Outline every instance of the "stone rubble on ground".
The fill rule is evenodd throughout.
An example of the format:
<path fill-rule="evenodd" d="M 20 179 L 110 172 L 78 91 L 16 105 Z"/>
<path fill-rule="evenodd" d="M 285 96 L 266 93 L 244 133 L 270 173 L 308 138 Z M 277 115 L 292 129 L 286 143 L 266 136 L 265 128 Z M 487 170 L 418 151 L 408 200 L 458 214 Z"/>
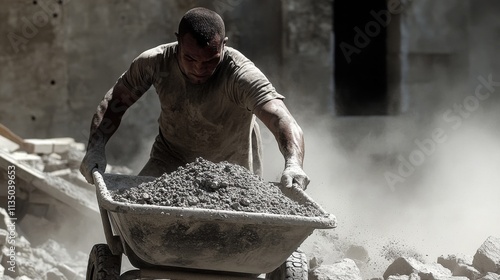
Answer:
<path fill-rule="evenodd" d="M 409 275 L 392 275 L 387 278 L 387 280 L 421 280 L 420 275 L 419 277 L 417 273 L 412 273 Z"/>
<path fill-rule="evenodd" d="M 383 276 L 385 279 L 392 275 L 409 275 L 412 273 L 417 273 L 419 277 L 423 280 L 434 280 L 440 278 L 452 277 L 451 271 L 439 264 L 435 263 L 429 264 L 425 264 L 413 258 L 409 257 L 400 257 L 393 262 L 386 270 Z"/>
<path fill-rule="evenodd" d="M 354 261 L 346 258 L 339 261 L 330 265 L 321 265 L 312 270 L 309 274 L 309 280 L 362 280 L 361 272 Z"/>
<path fill-rule="evenodd" d="M 25 237 L 37 227 L 26 228 L 27 232 L 18 226 L 14 232 L 9 227 L 12 221 L 4 208 L 0 208 L 0 279 L 11 280 L 79 280 L 85 278 L 88 254 L 80 251 L 70 253 L 56 240 L 48 238 L 38 245 L 34 245 Z M 372 280 L 500 280 L 500 238 L 491 235 L 480 247 L 474 256 L 443 255 L 438 258 L 437 263 L 426 264 L 416 252 L 396 251 L 388 247 L 386 254 L 394 260 L 387 268 L 383 276 Z M 78 170 L 84 154 L 84 145 L 75 142 L 69 138 L 28 141 L 30 149 L 28 152 L 19 150 L 19 146 L 13 144 L 0 137 L 0 154 L 3 160 L 12 160 L 23 164 L 28 169 L 32 169 L 47 177 L 55 177 L 77 189 L 94 192 L 93 186 L 87 183 Z M 363 280 L 360 270 L 370 259 L 367 250 L 361 246 L 353 245 L 345 249 L 344 253 L 339 255 L 336 262 L 330 263 L 324 262 L 321 256 L 315 255 L 310 261 L 309 280 Z M 42 192 L 37 191 L 30 196 L 30 201 L 36 204 L 41 202 L 69 204 L 72 200 L 64 201 L 65 197 L 54 197 L 49 193 L 45 199 Z M 118 167 L 108 166 L 106 172 L 124 174 L 130 174 L 131 170 L 124 167 Z M 12 256 L 10 242 L 15 242 L 15 269 L 8 263 Z M 29 212 L 26 217 L 33 225 L 36 219 L 43 219 Z M 35 189 L 48 186 L 41 184 L 26 190 L 18 190 L 31 192 Z"/>
<path fill-rule="evenodd" d="M 32 246 L 28 240 L 16 231 L 5 227 L 0 229 L 1 234 L 0 242 L 1 246 L 0 279 L 31 280 L 31 279 L 58 280 L 71 280 L 84 279 L 86 271 L 87 257 L 85 254 L 69 254 L 60 244 L 53 240 L 47 240 L 44 244 L 37 246 Z M 4 219 L 8 216 L 6 210 L 0 207 L 0 216 Z M 0 223 L 2 227 L 4 223 Z"/>
<path fill-rule="evenodd" d="M 477 269 L 472 265 L 473 261 L 472 256 L 464 256 L 449 255 L 443 256 L 438 257 L 438 263 L 451 271 L 453 276 L 463 276 L 469 279 L 479 279 L 481 275 L 478 269 Z"/>
<path fill-rule="evenodd" d="M 500 274 L 499 274 L 488 272 L 487 274 L 480 278 L 477 279 L 479 280 L 500 280 Z"/>
<path fill-rule="evenodd" d="M 498 237 L 490 236 L 479 248 L 474 256 L 473 260 L 473 264 L 480 272 L 484 273 L 491 272 L 495 273 L 500 274 L 500 238 Z"/>
<path fill-rule="evenodd" d="M 7 169 L 11 166 L 15 166 L 15 208 L 7 210 L 7 205 L 0 205 L 0 279 L 11 280 L 76 280 L 85 279 L 88 258 L 87 245 L 82 249 L 70 243 L 77 243 L 78 237 L 73 238 L 74 242 L 68 242 L 67 235 L 89 228 L 89 223 L 100 223 L 94 185 L 88 184 L 78 169 L 85 153 L 85 144 L 75 142 L 73 138 L 27 139 L 21 146 L 0 135 L 0 180 L 6 180 Z M 132 174 L 131 169 L 109 165 L 106 171 L 121 174 Z M 6 192 L 1 194 L 3 200 L 7 201 Z M 12 210 L 9 215 L 8 210 Z"/>
<path fill-rule="evenodd" d="M 392 262 L 386 269 L 382 277 L 372 278 L 369 280 L 500 280 L 499 266 L 500 238 L 491 236 L 484 242 L 473 257 L 469 255 L 443 255 L 437 258 L 437 263 L 427 263 L 414 257 L 403 254 Z M 338 262 L 331 263 L 327 263 L 322 260 L 320 256 L 314 255 L 310 262 L 309 280 L 338 279 L 362 279 L 358 269 L 371 259 L 365 252 L 361 246 L 356 245 L 347 247 L 343 256 Z"/>

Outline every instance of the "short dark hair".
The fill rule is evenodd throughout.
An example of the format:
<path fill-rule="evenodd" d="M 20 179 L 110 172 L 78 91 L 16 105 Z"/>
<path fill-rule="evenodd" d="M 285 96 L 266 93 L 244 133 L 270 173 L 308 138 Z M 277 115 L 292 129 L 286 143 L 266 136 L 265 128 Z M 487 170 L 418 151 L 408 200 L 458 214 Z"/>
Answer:
<path fill-rule="evenodd" d="M 220 15 L 213 11 L 202 7 L 198 7 L 190 10 L 183 16 L 179 24 L 178 31 L 179 38 L 188 33 L 192 35 L 200 46 L 205 46 L 209 44 L 211 40 L 215 39 L 215 36 L 220 35 L 222 41 L 225 36 L 225 27 L 224 22 Z"/>

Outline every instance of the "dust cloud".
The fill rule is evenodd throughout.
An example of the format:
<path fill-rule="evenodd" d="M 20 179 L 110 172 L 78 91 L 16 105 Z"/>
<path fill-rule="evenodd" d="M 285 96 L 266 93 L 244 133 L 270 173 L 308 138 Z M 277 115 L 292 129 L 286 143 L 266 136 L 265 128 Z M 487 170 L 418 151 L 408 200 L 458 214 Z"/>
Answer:
<path fill-rule="evenodd" d="M 428 262 L 435 262 L 441 254 L 474 255 L 477 249 L 488 236 L 500 234 L 500 202 L 500 174 L 497 170 L 500 162 L 500 134 L 497 109 L 484 103 L 468 115 L 457 125 L 457 116 L 444 109 L 424 125 L 405 116 L 401 116 L 352 119 L 327 116 L 319 117 L 313 121 L 301 124 L 305 134 L 306 146 L 305 170 L 312 179 L 307 192 L 329 212 L 338 218 L 338 227 L 334 230 L 318 230 L 302 245 L 310 257 L 315 256 L 326 264 L 344 257 L 346 252 L 351 245 L 363 246 L 368 252 L 370 260 L 360 266 L 364 277 L 380 277 L 392 260 L 400 256 L 410 256 Z M 276 180 L 280 173 L 283 161 L 274 141 L 268 134 L 264 138 L 265 179 Z M 385 178 L 389 172 L 399 179 L 392 181 Z M 455 122 L 446 121 L 445 113 L 455 117 Z M 365 129 L 375 123 L 378 129 Z"/>

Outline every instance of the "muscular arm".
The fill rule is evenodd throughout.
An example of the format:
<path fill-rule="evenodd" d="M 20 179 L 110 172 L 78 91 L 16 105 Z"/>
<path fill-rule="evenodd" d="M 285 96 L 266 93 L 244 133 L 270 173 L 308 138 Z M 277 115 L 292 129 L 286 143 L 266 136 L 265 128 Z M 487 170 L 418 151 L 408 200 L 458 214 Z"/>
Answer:
<path fill-rule="evenodd" d="M 100 147 L 104 147 L 105 145 L 117 129 L 126 110 L 139 99 L 139 96 L 132 93 L 125 87 L 120 78 L 113 88 L 108 91 L 99 105 L 92 119 L 89 142 L 88 143 L 88 150 Z"/>
<path fill-rule="evenodd" d="M 304 140 L 302 130 L 288 110 L 282 100 L 278 99 L 274 99 L 257 107 L 254 111 L 256 115 L 274 135 L 278 143 L 279 148 L 285 160 L 285 170 L 282 177 L 282 182 L 288 187 L 295 183 L 299 184 L 304 190 L 309 182 L 308 178 L 302 170 L 305 150 L 304 147 Z"/>
<path fill-rule="evenodd" d="M 89 183 L 93 183 L 92 169 L 96 168 L 103 174 L 107 165 L 105 153 L 105 146 L 108 141 L 115 132 L 120 124 L 122 118 L 127 109 L 140 98 L 140 95 L 135 95 L 125 87 L 120 78 L 111 90 L 108 91 L 99 105 L 96 112 L 93 117 L 91 127 L 87 151 L 83 159 L 79 170 Z"/>

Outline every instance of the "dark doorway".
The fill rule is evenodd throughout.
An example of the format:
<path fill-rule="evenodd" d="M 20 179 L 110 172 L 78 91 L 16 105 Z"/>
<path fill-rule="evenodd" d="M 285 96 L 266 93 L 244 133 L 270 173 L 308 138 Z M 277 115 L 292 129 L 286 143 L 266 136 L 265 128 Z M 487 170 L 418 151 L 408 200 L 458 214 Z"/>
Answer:
<path fill-rule="evenodd" d="M 334 5 L 334 17 L 333 21 L 335 46 L 334 53 L 334 73 L 335 89 L 334 96 L 337 114 L 343 116 L 383 115 L 387 115 L 388 111 L 387 76 L 387 64 L 386 60 L 387 48 L 387 25 L 391 19 L 387 17 L 388 12 L 386 0 L 360 0 L 356 1 L 344 0 L 335 0 Z"/>

